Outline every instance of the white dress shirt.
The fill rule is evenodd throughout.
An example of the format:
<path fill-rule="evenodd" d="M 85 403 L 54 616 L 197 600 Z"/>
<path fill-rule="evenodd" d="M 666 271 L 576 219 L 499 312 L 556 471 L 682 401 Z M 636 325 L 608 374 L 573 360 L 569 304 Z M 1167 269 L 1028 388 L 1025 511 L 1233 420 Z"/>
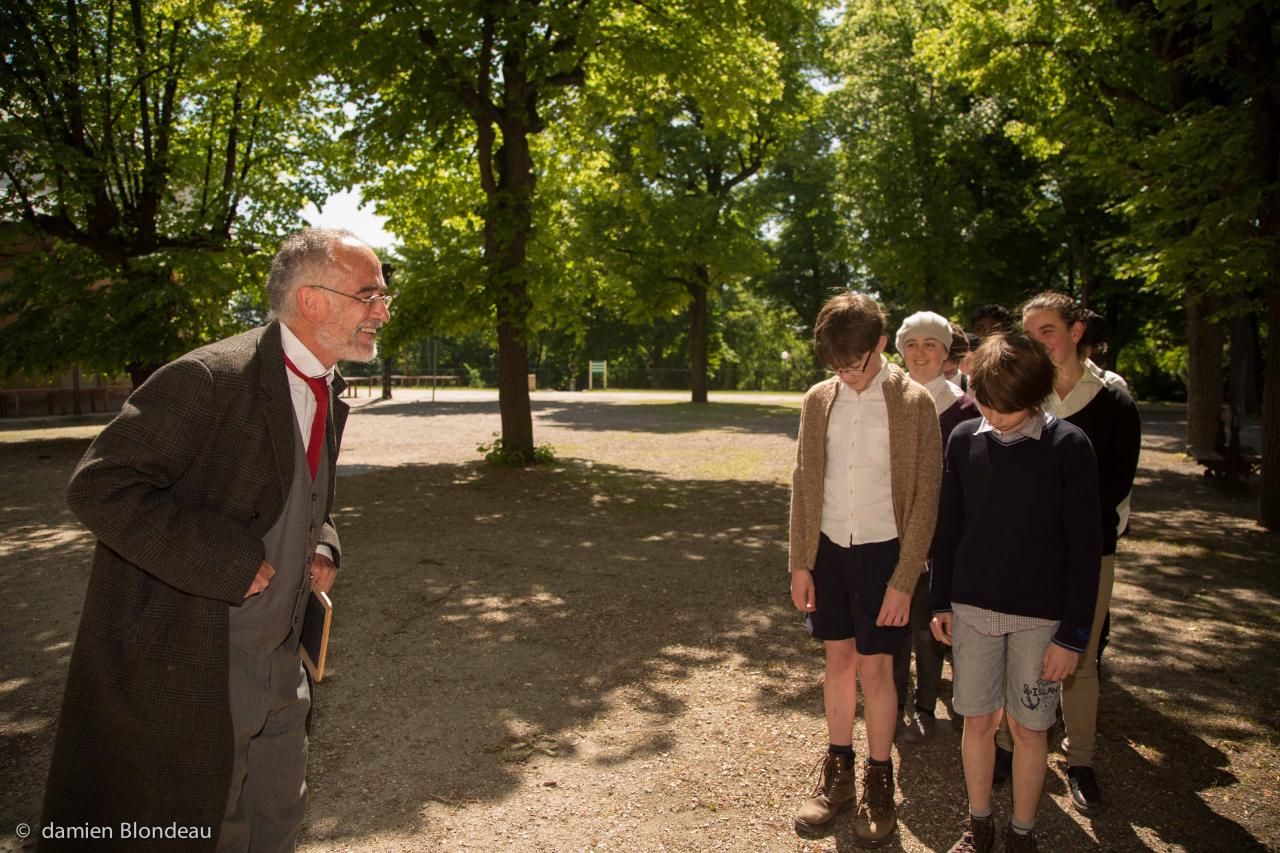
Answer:
<path fill-rule="evenodd" d="M 320 361 L 292 331 L 283 321 L 280 325 L 283 350 L 286 357 L 306 376 L 314 378 L 324 378 L 327 385 L 331 383 L 334 373 L 334 367 L 326 369 Z M 294 411 L 304 444 L 304 452 L 308 448 L 312 424 L 317 408 L 316 396 L 308 384 L 298 375 L 286 367 L 286 372 Z"/>
<path fill-rule="evenodd" d="M 286 366 L 285 370 L 295 415 L 304 446 L 304 454 L 309 446 L 312 425 L 317 409 L 317 400 L 310 386 L 299 376 Z M 305 375 L 315 378 L 323 377 L 327 384 L 331 384 L 336 366 L 326 369 L 321 362 L 292 331 L 285 323 L 281 321 L 280 326 L 283 351 L 286 357 Z M 316 552 L 332 560 L 333 552 L 329 545 L 319 544 Z"/>
<path fill-rule="evenodd" d="M 843 547 L 888 541 L 898 537 L 892 501 L 888 419 L 882 384 L 889 374 L 889 365 L 883 356 L 879 356 L 880 369 L 868 387 L 860 394 L 841 382 L 831 409 L 825 439 L 825 460 L 821 531 L 834 543 Z"/>
<path fill-rule="evenodd" d="M 952 406 L 964 393 L 959 386 L 948 380 L 944 374 L 940 373 L 937 377 L 924 385 L 931 394 L 934 400 L 936 413 L 940 415 Z"/>

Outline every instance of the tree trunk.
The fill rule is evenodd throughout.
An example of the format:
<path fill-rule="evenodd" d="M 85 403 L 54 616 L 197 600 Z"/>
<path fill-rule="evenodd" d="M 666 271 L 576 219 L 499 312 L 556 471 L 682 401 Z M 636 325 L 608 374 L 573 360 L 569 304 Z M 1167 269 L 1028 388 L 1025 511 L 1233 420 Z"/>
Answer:
<path fill-rule="evenodd" d="M 1280 460 L 1280 281 L 1273 283 L 1268 294 L 1268 324 L 1267 369 L 1264 375 L 1262 454 L 1263 467 L 1259 511 L 1259 523 L 1269 530 L 1280 530 L 1280 474 L 1277 470 L 1277 465 Z M 1271 266 L 1275 275 L 1277 258 L 1271 258 Z"/>
<path fill-rule="evenodd" d="M 496 190 L 489 200 L 485 225 L 485 258 L 496 307 L 499 357 L 498 381 L 503 450 L 516 452 L 526 463 L 535 461 L 530 399 L 527 380 L 528 358 L 526 335 L 531 307 L 528 291 L 526 262 L 527 246 L 533 230 L 531 201 L 535 180 L 527 132 L 512 132 L 497 149 L 498 180 Z"/>
<path fill-rule="evenodd" d="M 394 360 L 392 356 L 388 355 L 383 357 L 382 386 L 382 394 L 381 399 L 386 400 L 392 399 L 392 376 L 394 367 L 393 364 Z"/>
<path fill-rule="evenodd" d="M 1189 287 L 1186 296 L 1188 357 L 1187 445 L 1198 447 L 1213 447 L 1218 443 L 1223 395 L 1223 330 L 1220 324 L 1208 322 L 1217 309 L 1217 297 L 1199 294 Z"/>
<path fill-rule="evenodd" d="M 1229 378 L 1230 402 L 1235 412 L 1242 417 L 1249 413 L 1257 413 L 1258 362 L 1257 358 L 1258 342 L 1257 320 L 1254 312 L 1250 310 L 1245 313 L 1233 314 L 1229 326 Z M 1232 293 L 1231 301 L 1235 306 L 1248 301 L 1250 294 L 1243 292 Z"/>
<path fill-rule="evenodd" d="M 689 309 L 691 358 L 690 375 L 691 401 L 695 403 L 706 403 L 708 399 L 708 299 L 709 277 L 706 268 L 699 268 L 697 272 L 698 283 L 689 285 L 689 290 L 693 298 Z"/>

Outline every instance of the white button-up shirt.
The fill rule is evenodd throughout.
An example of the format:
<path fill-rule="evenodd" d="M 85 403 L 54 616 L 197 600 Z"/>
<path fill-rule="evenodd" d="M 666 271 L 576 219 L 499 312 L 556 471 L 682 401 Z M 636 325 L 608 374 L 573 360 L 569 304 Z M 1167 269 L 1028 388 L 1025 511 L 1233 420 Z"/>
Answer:
<path fill-rule="evenodd" d="M 317 401 L 314 393 L 306 382 L 286 366 L 285 370 L 294 412 L 304 445 L 304 452 L 308 449 L 313 421 L 317 410 Z M 331 385 L 336 365 L 327 369 L 285 323 L 281 321 L 280 326 L 283 352 L 298 370 L 310 377 L 323 377 Z M 333 552 L 329 545 L 319 544 L 316 549 L 318 553 L 332 560 Z"/>
<path fill-rule="evenodd" d="M 892 540 L 898 536 L 892 501 L 888 416 L 882 384 L 889 374 L 888 362 L 880 355 L 880 369 L 868 387 L 859 394 L 841 381 L 830 412 L 825 439 L 825 462 L 821 530 L 833 543 L 844 547 Z"/>
<path fill-rule="evenodd" d="M 940 415 L 952 406 L 964 393 L 959 386 L 948 380 L 944 374 L 941 374 L 923 386 L 931 393 L 934 400 L 936 413 Z"/>
<path fill-rule="evenodd" d="M 334 373 L 334 366 L 326 369 L 320 361 L 292 331 L 283 321 L 280 325 L 283 351 L 286 357 L 306 376 L 325 379 L 326 384 L 331 384 Z M 286 367 L 286 371 L 294 412 L 306 451 L 310 439 L 312 424 L 317 408 L 316 396 L 308 384 L 298 375 Z"/>

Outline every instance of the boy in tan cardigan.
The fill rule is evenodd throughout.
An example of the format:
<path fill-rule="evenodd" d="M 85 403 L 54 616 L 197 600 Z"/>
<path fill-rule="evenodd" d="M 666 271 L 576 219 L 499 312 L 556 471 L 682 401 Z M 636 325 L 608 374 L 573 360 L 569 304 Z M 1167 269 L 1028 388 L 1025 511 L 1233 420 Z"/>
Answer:
<path fill-rule="evenodd" d="M 863 294 L 845 293 L 828 300 L 816 318 L 814 341 L 816 355 L 837 374 L 809 389 L 803 401 L 790 509 L 790 547 L 791 597 L 796 608 L 807 614 L 810 631 L 825 644 L 824 706 L 830 744 L 814 791 L 798 811 L 794 823 L 799 832 L 811 832 L 828 823 L 856 798 L 852 741 L 858 679 L 864 691 L 868 758 L 853 832 L 859 846 L 877 847 L 888 842 L 896 828 L 891 747 L 896 724 L 897 698 L 892 676 L 892 653 L 906 640 L 911 595 L 925 564 L 933 535 L 942 470 L 939 424 L 931 394 L 882 357 L 887 341 L 884 314 L 875 302 Z"/>

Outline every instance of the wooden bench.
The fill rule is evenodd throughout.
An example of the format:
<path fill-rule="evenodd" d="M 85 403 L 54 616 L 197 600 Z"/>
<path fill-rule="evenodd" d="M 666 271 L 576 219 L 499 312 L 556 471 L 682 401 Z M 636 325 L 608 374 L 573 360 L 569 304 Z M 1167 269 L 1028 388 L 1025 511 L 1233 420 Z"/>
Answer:
<path fill-rule="evenodd" d="M 1240 447 L 1234 459 L 1230 452 L 1225 454 L 1213 447 L 1191 445 L 1187 447 L 1187 453 L 1195 459 L 1197 463 L 1205 468 L 1204 476 L 1214 478 L 1232 478 L 1247 477 L 1261 469 L 1261 456 L 1253 448 Z"/>
<path fill-rule="evenodd" d="M 23 414 L 23 404 L 25 399 L 28 415 L 39 415 L 70 414 L 75 412 L 75 393 L 72 388 L 58 387 L 42 388 L 10 388 L 0 389 L 0 416 L 19 417 Z M 79 392 L 82 403 L 81 412 L 110 411 L 109 395 L 117 389 L 105 386 L 82 386 Z M 87 400 L 87 407 L 82 404 Z"/>

